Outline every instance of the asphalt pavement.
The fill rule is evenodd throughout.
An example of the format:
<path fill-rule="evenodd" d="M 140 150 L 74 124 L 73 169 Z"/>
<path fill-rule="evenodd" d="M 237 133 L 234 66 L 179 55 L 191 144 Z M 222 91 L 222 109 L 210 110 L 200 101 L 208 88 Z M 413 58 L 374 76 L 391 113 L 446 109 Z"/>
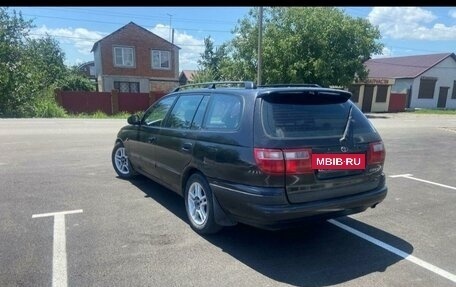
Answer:
<path fill-rule="evenodd" d="M 373 286 L 456 286 L 456 116 L 401 114 L 368 114 L 369 118 L 384 140 L 387 155 L 385 170 L 389 192 L 383 203 L 362 213 L 296 229 L 272 232 L 241 225 L 225 228 L 220 234 L 202 237 L 191 230 L 186 218 L 183 198 L 143 176 L 131 181 L 119 179 L 111 166 L 111 153 L 117 131 L 127 120 L 93 119 L 0 119 L 0 286 Z"/>

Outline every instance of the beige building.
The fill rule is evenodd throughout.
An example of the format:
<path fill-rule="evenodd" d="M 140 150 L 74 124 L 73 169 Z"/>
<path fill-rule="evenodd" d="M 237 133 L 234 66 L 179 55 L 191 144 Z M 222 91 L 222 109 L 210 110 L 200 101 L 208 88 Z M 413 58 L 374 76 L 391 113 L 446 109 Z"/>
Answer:
<path fill-rule="evenodd" d="M 365 82 L 356 83 L 349 88 L 353 95 L 352 100 L 365 112 L 382 112 L 391 111 L 391 109 L 397 109 L 402 105 L 406 108 L 456 108 L 456 57 L 454 53 L 442 53 L 438 54 L 434 54 L 372 59 L 366 61 L 365 65 L 369 73 L 368 78 Z"/>

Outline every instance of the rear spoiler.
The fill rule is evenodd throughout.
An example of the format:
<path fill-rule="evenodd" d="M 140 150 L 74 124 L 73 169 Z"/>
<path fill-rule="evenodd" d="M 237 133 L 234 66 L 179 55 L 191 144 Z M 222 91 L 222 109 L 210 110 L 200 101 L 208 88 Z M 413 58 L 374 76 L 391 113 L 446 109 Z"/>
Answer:
<path fill-rule="evenodd" d="M 319 97 L 328 99 L 333 98 L 337 98 L 346 101 L 351 98 L 352 94 L 351 92 L 343 90 L 326 88 L 294 88 L 282 89 L 272 89 L 260 92 L 259 97 L 265 97 L 275 95 L 300 95 L 298 96 L 317 98 Z"/>

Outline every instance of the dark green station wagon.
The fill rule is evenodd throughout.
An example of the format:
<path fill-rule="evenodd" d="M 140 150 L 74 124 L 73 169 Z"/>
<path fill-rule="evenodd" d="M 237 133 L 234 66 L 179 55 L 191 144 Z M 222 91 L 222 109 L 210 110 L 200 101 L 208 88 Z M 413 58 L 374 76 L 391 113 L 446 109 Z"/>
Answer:
<path fill-rule="evenodd" d="M 179 87 L 156 102 L 140 117 L 134 114 L 128 118 L 128 125 L 119 130 L 112 154 L 112 163 L 119 177 L 129 179 L 139 173 L 183 196 L 190 225 L 198 233 L 205 234 L 217 232 L 224 226 L 234 225 L 238 222 L 266 229 L 277 229 L 298 224 L 308 220 L 332 218 L 361 212 L 382 202 L 387 193 L 383 168 L 385 157 L 385 149 L 380 135 L 358 107 L 350 101 L 351 93 L 342 90 L 325 88 L 315 85 L 286 85 L 256 86 L 251 82 L 216 82 Z"/>

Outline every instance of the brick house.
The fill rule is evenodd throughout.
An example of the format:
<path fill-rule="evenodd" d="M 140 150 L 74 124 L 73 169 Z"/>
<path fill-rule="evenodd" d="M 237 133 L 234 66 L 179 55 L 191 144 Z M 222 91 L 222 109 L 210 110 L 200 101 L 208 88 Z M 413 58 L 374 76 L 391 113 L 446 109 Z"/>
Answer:
<path fill-rule="evenodd" d="M 196 70 L 182 70 L 179 77 L 179 81 L 180 85 L 192 84 L 194 82 L 193 78 L 197 72 Z"/>
<path fill-rule="evenodd" d="M 137 92 L 146 93 L 152 91 L 162 91 L 167 92 L 179 85 L 179 47 L 169 42 L 146 29 L 132 22 L 131 22 L 96 42 L 91 50 L 94 54 L 95 70 L 99 92 L 109 92 L 116 89 L 122 92 Z"/>
<path fill-rule="evenodd" d="M 86 77 L 90 79 L 95 78 L 95 66 L 94 61 L 91 61 L 80 64 L 78 67 L 79 71 Z"/>

